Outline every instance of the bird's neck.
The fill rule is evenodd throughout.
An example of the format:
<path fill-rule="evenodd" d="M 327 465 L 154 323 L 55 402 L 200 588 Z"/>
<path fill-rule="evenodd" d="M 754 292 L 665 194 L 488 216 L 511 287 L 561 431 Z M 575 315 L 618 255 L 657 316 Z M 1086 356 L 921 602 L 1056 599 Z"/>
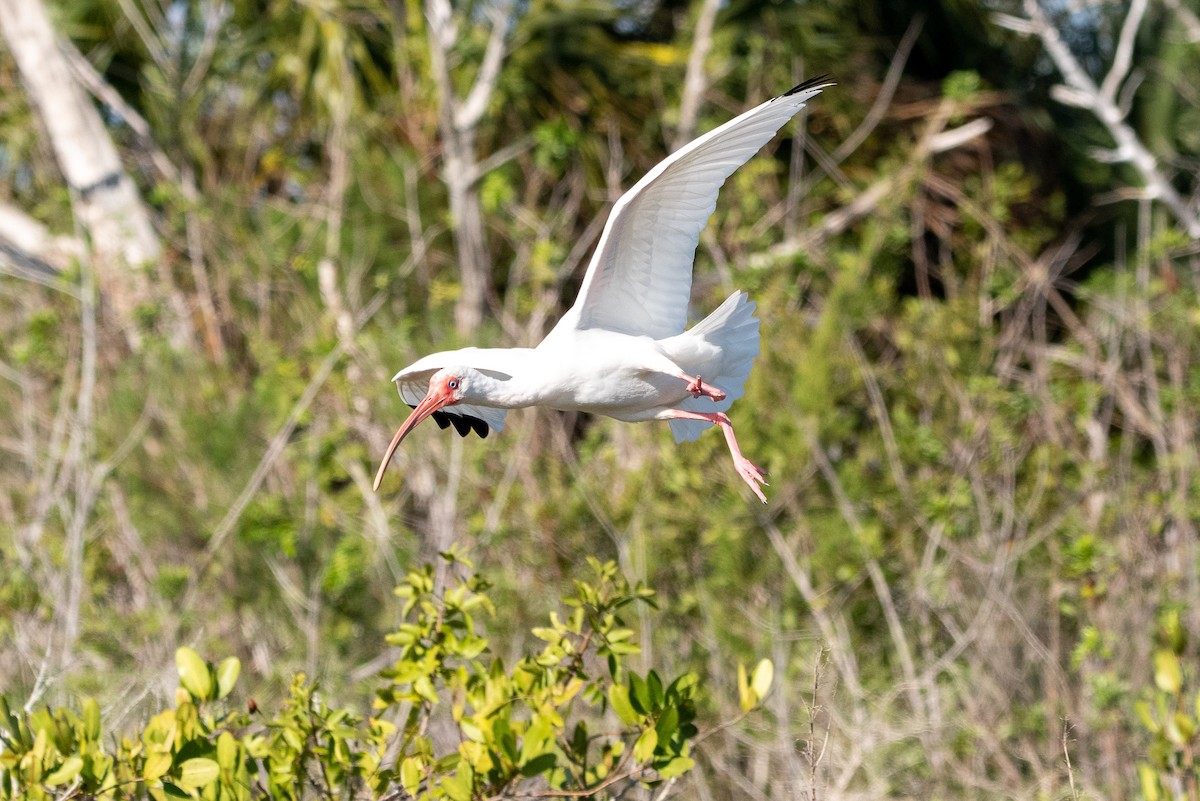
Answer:
<path fill-rule="evenodd" d="M 470 393 L 475 397 L 464 399 L 464 402 L 496 408 L 514 409 L 537 405 L 544 400 L 544 381 L 538 380 L 542 372 L 538 367 L 536 350 L 527 348 L 515 348 L 505 350 L 503 364 L 497 363 L 494 368 L 496 372 L 512 376 L 502 380 L 480 372 L 475 381 L 479 391 Z"/>

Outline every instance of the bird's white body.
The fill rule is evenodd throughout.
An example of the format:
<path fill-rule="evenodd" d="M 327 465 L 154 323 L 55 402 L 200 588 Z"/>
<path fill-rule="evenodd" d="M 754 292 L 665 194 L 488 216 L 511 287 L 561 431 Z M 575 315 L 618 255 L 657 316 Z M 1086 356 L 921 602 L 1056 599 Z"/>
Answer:
<path fill-rule="evenodd" d="M 487 349 L 469 348 L 429 355 L 401 370 L 394 379 L 403 400 L 417 409 L 396 434 L 376 477 L 376 487 L 396 446 L 420 420 L 432 415 L 443 428 L 451 424 L 464 436 L 472 430 L 485 437 L 489 429 L 502 430 L 507 410 L 531 406 L 599 414 L 629 422 L 668 420 L 677 441 L 692 440 L 713 424 L 723 429 L 738 472 L 763 502 L 763 473 L 742 456 L 725 412 L 740 395 L 759 347 L 759 323 L 745 294 L 737 291 L 699 324 L 685 331 L 694 255 L 699 235 L 715 207 L 718 190 L 730 174 L 760 148 L 823 87 L 817 79 L 801 85 L 693 141 L 654 168 L 615 204 L 573 307 L 536 348 Z"/>
<path fill-rule="evenodd" d="M 585 411 L 629 422 L 652 420 L 663 407 L 674 408 L 694 398 L 677 376 L 711 376 L 710 382 L 724 390 L 727 398 L 715 407 L 720 411 L 738 397 L 758 349 L 758 321 L 753 315 L 754 305 L 739 291 L 707 319 L 690 330 L 662 340 L 601 329 L 585 329 L 547 338 L 535 348 L 482 349 L 474 347 L 431 354 L 404 368 L 394 378 L 402 398 L 415 407 L 427 393 L 430 379 L 441 369 L 456 368 L 479 373 L 466 382 L 463 399 L 446 413 L 477 417 L 496 430 L 502 430 L 505 411 L 535 405 L 563 411 Z M 704 408 L 714 408 L 710 400 Z"/>

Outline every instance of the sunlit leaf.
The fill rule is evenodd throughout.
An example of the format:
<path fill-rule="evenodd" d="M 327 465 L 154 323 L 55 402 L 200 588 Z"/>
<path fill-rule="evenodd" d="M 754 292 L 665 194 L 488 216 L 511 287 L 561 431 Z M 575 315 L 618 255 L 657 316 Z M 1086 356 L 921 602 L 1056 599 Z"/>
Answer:
<path fill-rule="evenodd" d="M 170 770 L 172 763 L 172 757 L 170 753 L 156 752 L 147 756 L 143 767 L 142 776 L 148 781 L 152 781 L 159 778 L 164 775 Z"/>
<path fill-rule="evenodd" d="M 237 741 L 229 731 L 224 731 L 217 739 L 217 761 L 220 767 L 226 771 L 233 771 L 236 767 L 239 748 L 238 747 Z"/>
<path fill-rule="evenodd" d="M 89 697 L 83 700 L 82 709 L 82 716 L 84 727 L 84 733 L 87 739 L 92 742 L 96 742 L 100 739 L 101 731 L 101 721 L 100 708 L 98 703 L 93 697 Z"/>
<path fill-rule="evenodd" d="M 685 756 L 681 756 L 673 759 L 664 766 L 658 769 L 658 773 L 662 778 L 667 779 L 675 778 L 685 773 L 696 765 L 692 758 Z"/>
<path fill-rule="evenodd" d="M 771 660 L 767 659 L 762 659 L 753 670 L 750 681 L 751 688 L 759 700 L 765 698 L 771 687 L 774 676 L 774 666 Z"/>
<path fill-rule="evenodd" d="M 184 761 L 180 766 L 178 784 L 185 788 L 202 788 L 217 780 L 220 772 L 217 762 L 207 758 L 198 757 Z"/>
<path fill-rule="evenodd" d="M 635 724 L 640 717 L 630 702 L 630 694 L 628 688 L 624 685 L 615 683 L 609 687 L 609 699 L 611 707 L 624 724 L 630 725 Z"/>
<path fill-rule="evenodd" d="M 66 758 L 59 767 L 44 778 L 42 783 L 48 786 L 54 786 L 67 783 L 73 781 L 79 774 L 84 764 L 81 758 L 73 755 Z"/>
<path fill-rule="evenodd" d="M 1154 677 L 1157 687 L 1164 692 L 1172 694 L 1178 694 L 1182 686 L 1182 677 L 1178 659 L 1174 652 L 1165 649 L 1156 651 L 1154 657 L 1154 664 L 1155 668 Z"/>
<path fill-rule="evenodd" d="M 231 656 L 222 661 L 217 669 L 217 676 L 218 698 L 225 698 L 233 689 L 240 673 L 240 660 L 236 657 Z"/>
<path fill-rule="evenodd" d="M 181 686 L 195 699 L 201 701 L 208 700 L 212 697 L 213 687 L 212 677 L 207 665 L 201 657 L 191 648 L 185 646 L 177 649 L 175 656 L 176 664 Z"/>
<path fill-rule="evenodd" d="M 1156 771 L 1149 765 L 1145 763 L 1139 763 L 1137 767 L 1141 790 L 1145 801 L 1160 801 L 1162 796 L 1161 791 L 1161 786 Z"/>
<path fill-rule="evenodd" d="M 651 760 L 658 743 L 658 736 L 657 731 L 653 728 L 648 728 L 640 735 L 635 744 L 633 750 L 634 759 L 639 763 L 645 764 Z"/>
<path fill-rule="evenodd" d="M 423 776 L 423 766 L 420 759 L 413 757 L 408 757 L 401 762 L 400 771 L 401 783 L 405 790 L 409 795 L 414 797 L 417 795 Z"/>

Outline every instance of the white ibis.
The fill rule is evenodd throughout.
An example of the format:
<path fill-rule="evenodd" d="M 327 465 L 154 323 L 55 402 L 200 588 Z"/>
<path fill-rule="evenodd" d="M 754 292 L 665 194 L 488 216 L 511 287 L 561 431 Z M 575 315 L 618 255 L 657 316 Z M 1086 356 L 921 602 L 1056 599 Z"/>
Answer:
<path fill-rule="evenodd" d="M 587 271 L 576 302 L 536 348 L 468 348 L 431 354 L 402 369 L 393 379 L 403 400 L 415 409 L 393 437 L 374 480 L 376 491 L 398 445 L 415 426 L 431 415 L 443 430 L 452 423 L 461 436 L 502 430 L 508 409 L 536 406 L 601 414 L 626 422 L 667 420 L 677 442 L 692 441 L 713 424 L 722 428 L 738 474 L 764 504 L 765 472 L 742 455 L 726 410 L 740 396 L 759 348 L 759 323 L 745 292 L 736 292 L 701 322 L 685 332 L 695 249 L 701 231 L 714 210 L 719 189 L 728 177 L 774 136 L 777 131 L 827 85 L 823 76 L 803 83 L 698 138 L 657 165 L 616 202 Z"/>

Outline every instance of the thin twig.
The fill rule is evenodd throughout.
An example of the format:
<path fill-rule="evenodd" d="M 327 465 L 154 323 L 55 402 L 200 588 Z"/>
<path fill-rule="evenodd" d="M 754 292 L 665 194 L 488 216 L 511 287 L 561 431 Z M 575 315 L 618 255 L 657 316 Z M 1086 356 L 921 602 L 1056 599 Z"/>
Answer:
<path fill-rule="evenodd" d="M 903 75 L 903 68 L 922 29 L 926 15 L 921 11 L 913 16 L 906 31 L 897 47 L 882 84 L 871 107 L 861 123 L 831 154 L 832 161 L 839 164 L 850 155 L 870 136 L 884 116 Z"/>
<path fill-rule="evenodd" d="M 1073 801 L 1078 801 L 1079 796 L 1076 787 L 1073 769 L 1068 746 L 1068 737 L 1071 726 L 1069 720 L 1063 719 L 1063 726 L 1061 738 L 1061 743 L 1067 769 L 1068 777 Z"/>

